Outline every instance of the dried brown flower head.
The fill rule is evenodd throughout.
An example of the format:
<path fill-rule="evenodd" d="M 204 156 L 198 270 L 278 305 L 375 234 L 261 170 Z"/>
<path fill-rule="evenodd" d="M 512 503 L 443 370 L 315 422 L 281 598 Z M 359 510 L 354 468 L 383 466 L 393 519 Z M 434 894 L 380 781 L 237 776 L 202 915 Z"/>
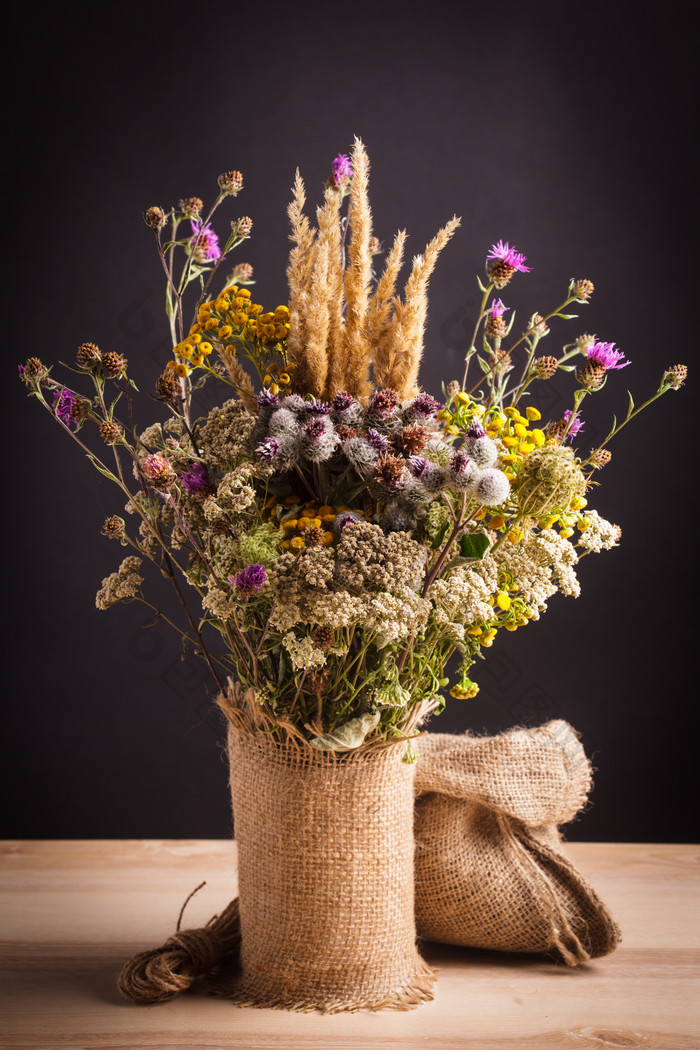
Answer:
<path fill-rule="evenodd" d="M 357 436 L 358 432 L 356 428 L 351 427 L 341 423 L 337 428 L 337 432 L 341 442 Z"/>
<path fill-rule="evenodd" d="M 567 421 L 563 418 L 559 420 L 550 422 L 545 429 L 546 438 L 552 438 L 560 442 L 564 436 L 566 428 Z"/>
<path fill-rule="evenodd" d="M 101 361 L 101 354 L 98 346 L 91 342 L 85 342 L 77 349 L 76 360 L 78 366 L 88 371 L 94 371 L 99 365 Z"/>
<path fill-rule="evenodd" d="M 235 236 L 242 238 L 246 238 L 250 236 L 253 226 L 253 220 L 248 216 L 244 216 L 231 222 L 231 229 Z"/>
<path fill-rule="evenodd" d="M 120 441 L 123 433 L 123 428 L 118 422 L 111 420 L 103 421 L 99 426 L 100 435 L 106 444 L 111 445 L 115 444 Z"/>
<path fill-rule="evenodd" d="M 329 626 L 321 626 L 314 632 L 314 642 L 321 650 L 325 652 L 333 645 L 334 639 L 334 630 Z"/>
<path fill-rule="evenodd" d="M 499 289 L 505 286 L 511 279 L 518 269 L 515 266 L 502 259 L 496 259 L 490 262 L 487 270 L 490 282 L 494 284 L 495 287 Z"/>
<path fill-rule="evenodd" d="M 156 231 L 161 229 L 165 224 L 166 218 L 163 209 L 157 206 L 152 206 L 147 209 L 144 214 L 144 220 L 149 227 Z"/>
<path fill-rule="evenodd" d="M 393 442 L 394 447 L 397 452 L 407 455 L 413 455 L 417 454 L 424 448 L 429 436 L 429 432 L 427 428 L 419 423 L 413 423 L 406 427 L 394 437 Z"/>
<path fill-rule="evenodd" d="M 677 390 L 682 386 L 687 377 L 688 371 L 687 365 L 677 364 L 668 369 L 664 374 L 663 381 L 669 385 L 672 389 Z"/>
<path fill-rule="evenodd" d="M 214 536 L 222 536 L 227 534 L 230 528 L 230 524 L 227 518 L 222 516 L 216 518 L 210 523 L 209 530 Z"/>
<path fill-rule="evenodd" d="M 590 456 L 591 462 L 595 469 L 601 469 L 610 462 L 612 455 L 606 448 L 600 448 L 593 451 Z"/>
<path fill-rule="evenodd" d="M 489 314 L 485 327 L 486 334 L 489 338 L 496 339 L 502 339 L 506 334 L 507 330 L 507 326 L 502 316 L 494 316 Z"/>
<path fill-rule="evenodd" d="M 249 263 L 240 263 L 234 269 L 232 277 L 234 282 L 243 283 L 248 283 L 252 280 L 253 274 L 253 266 Z"/>
<path fill-rule="evenodd" d="M 395 490 L 403 487 L 404 481 L 404 471 L 405 461 L 401 458 L 390 455 L 385 455 L 380 458 L 375 467 L 374 472 L 374 478 L 376 482 L 386 489 Z"/>
<path fill-rule="evenodd" d="M 557 372 L 557 359 L 552 356 L 544 356 L 534 360 L 532 367 L 534 375 L 539 379 L 544 380 L 551 378 Z"/>
<path fill-rule="evenodd" d="M 203 201 L 197 197 L 190 197 L 179 201 L 178 208 L 181 213 L 186 217 L 195 220 L 199 218 L 203 207 Z"/>
<path fill-rule="evenodd" d="M 25 374 L 28 378 L 35 379 L 39 379 L 44 377 L 48 374 L 48 370 L 41 360 L 37 357 L 29 357 L 24 366 Z"/>
<path fill-rule="evenodd" d="M 158 378 L 155 385 L 155 395 L 157 399 L 169 403 L 173 403 L 179 400 L 182 393 L 179 381 L 173 369 L 167 368 Z"/>
<path fill-rule="evenodd" d="M 447 394 L 453 396 L 461 390 L 461 385 L 458 380 L 453 380 L 447 385 L 446 390 Z"/>
<path fill-rule="evenodd" d="M 531 316 L 528 326 L 527 331 L 541 338 L 545 336 L 549 333 L 544 317 L 540 313 L 536 313 Z"/>
<path fill-rule="evenodd" d="M 309 685 L 313 693 L 317 695 L 322 695 L 328 683 L 329 676 L 327 671 L 312 670 L 308 676 Z"/>
<path fill-rule="evenodd" d="M 119 538 L 123 536 L 125 531 L 125 521 L 117 515 L 108 517 L 105 521 L 101 533 L 109 538 Z"/>
<path fill-rule="evenodd" d="M 218 183 L 222 191 L 227 194 L 234 195 L 238 193 L 243 188 L 243 176 L 237 169 L 222 173 L 218 178 Z"/>
<path fill-rule="evenodd" d="M 572 292 L 574 293 L 578 301 L 586 301 L 590 298 L 594 291 L 594 284 L 589 280 L 583 279 L 581 280 L 577 280 L 572 283 Z"/>
<path fill-rule="evenodd" d="M 324 532 L 321 528 L 314 526 L 310 526 L 303 532 L 303 538 L 305 546 L 309 548 L 319 547 L 323 544 Z"/>
<path fill-rule="evenodd" d="M 102 355 L 102 367 L 103 375 L 108 378 L 117 378 L 123 375 L 126 371 L 127 365 L 127 361 L 125 357 L 117 352 L 113 351 L 109 351 Z"/>
<path fill-rule="evenodd" d="M 602 383 L 606 374 L 606 369 L 604 365 L 600 364 L 593 360 L 588 360 L 585 366 L 577 372 L 577 377 L 581 385 L 589 389 L 597 389 Z"/>

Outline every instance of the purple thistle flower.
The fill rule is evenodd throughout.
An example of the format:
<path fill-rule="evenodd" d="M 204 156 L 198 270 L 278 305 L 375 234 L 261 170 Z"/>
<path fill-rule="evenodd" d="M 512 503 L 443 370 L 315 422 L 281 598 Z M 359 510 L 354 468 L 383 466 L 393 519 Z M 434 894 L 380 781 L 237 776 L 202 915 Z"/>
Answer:
<path fill-rule="evenodd" d="M 279 448 L 279 443 L 275 438 L 269 437 L 257 445 L 255 451 L 260 458 L 269 462 L 273 462 L 277 455 Z"/>
<path fill-rule="evenodd" d="M 596 342 L 586 350 L 586 355 L 587 359 L 603 367 L 606 371 L 611 370 L 620 369 L 630 364 L 630 360 L 623 363 L 624 353 L 615 349 L 615 343 Z"/>
<path fill-rule="evenodd" d="M 506 307 L 500 299 L 497 299 L 492 302 L 489 312 L 492 318 L 498 318 L 502 317 L 503 313 L 511 308 Z"/>
<path fill-rule="evenodd" d="M 443 406 L 431 395 L 425 392 L 416 396 L 412 402 L 407 406 L 406 411 L 407 415 L 416 416 L 420 415 L 427 417 L 434 416 Z"/>
<path fill-rule="evenodd" d="M 347 155 L 340 154 L 333 159 L 332 166 L 332 172 L 330 180 L 334 186 L 340 187 L 346 184 L 353 176 L 353 172 L 350 160 Z"/>
<path fill-rule="evenodd" d="M 189 249 L 197 262 L 211 262 L 216 263 L 222 258 L 222 254 L 218 239 L 218 235 L 214 232 L 209 223 L 203 226 L 201 222 L 191 220 L 192 236 L 189 243 Z"/>
<path fill-rule="evenodd" d="M 68 427 L 75 422 L 72 416 L 73 410 L 77 403 L 77 400 L 71 392 L 65 388 L 61 388 L 60 390 L 55 392 L 53 406 L 56 416 Z"/>
<path fill-rule="evenodd" d="M 576 417 L 569 427 L 566 439 L 570 441 L 584 428 L 584 422 L 580 417 Z M 568 424 L 572 414 L 572 410 L 568 409 L 563 414 L 564 421 Z"/>
<path fill-rule="evenodd" d="M 256 594 L 262 589 L 267 577 L 265 566 L 261 564 L 251 564 L 244 569 L 233 578 L 227 577 L 228 581 L 239 591 L 243 594 L 248 595 Z"/>
<path fill-rule="evenodd" d="M 211 486 L 209 475 L 206 466 L 199 462 L 193 462 L 187 469 L 180 479 L 183 486 L 188 493 L 193 494 L 200 494 L 206 492 Z"/>
<path fill-rule="evenodd" d="M 315 441 L 322 437 L 327 431 L 325 420 L 321 417 L 315 417 L 304 427 L 304 435 L 312 441 Z"/>
<path fill-rule="evenodd" d="M 478 420 L 474 420 L 470 425 L 467 431 L 468 438 L 473 439 L 479 439 L 485 437 L 487 432 L 480 422 Z"/>
<path fill-rule="evenodd" d="M 338 391 L 332 399 L 331 406 L 334 411 L 343 411 L 345 410 L 355 403 L 355 399 L 347 391 Z"/>
<path fill-rule="evenodd" d="M 458 450 L 452 455 L 450 462 L 450 469 L 452 473 L 458 476 L 466 473 L 469 465 L 471 461 L 469 457 L 465 452 Z"/>
<path fill-rule="evenodd" d="M 381 454 L 386 452 L 389 447 L 389 442 L 387 438 L 374 428 L 369 428 L 367 432 L 367 440 L 374 449 Z"/>
<path fill-rule="evenodd" d="M 26 367 L 22 364 L 18 364 L 18 370 L 20 377 L 23 376 L 26 371 Z"/>
<path fill-rule="evenodd" d="M 329 414 L 330 410 L 329 404 L 322 400 L 313 397 L 304 403 L 304 407 L 309 414 L 317 416 L 324 416 Z"/>
<path fill-rule="evenodd" d="M 256 398 L 258 405 L 262 408 L 271 408 L 276 406 L 279 402 L 278 396 L 266 390 L 265 390 Z"/>
<path fill-rule="evenodd" d="M 424 475 L 428 471 L 431 466 L 430 462 L 425 458 L 417 455 L 413 455 L 408 458 L 408 467 L 409 471 L 413 477 L 418 478 Z"/>
<path fill-rule="evenodd" d="M 495 260 L 503 262 L 512 267 L 517 271 L 530 272 L 531 268 L 524 265 L 526 261 L 526 256 L 518 251 L 507 242 L 500 240 L 492 246 L 487 256 L 487 260 Z"/>

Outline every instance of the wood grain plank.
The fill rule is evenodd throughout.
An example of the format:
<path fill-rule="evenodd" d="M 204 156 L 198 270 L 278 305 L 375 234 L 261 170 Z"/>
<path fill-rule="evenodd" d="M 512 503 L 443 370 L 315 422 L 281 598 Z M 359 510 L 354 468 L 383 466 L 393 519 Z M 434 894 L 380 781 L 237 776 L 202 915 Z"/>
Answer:
<path fill-rule="evenodd" d="M 616 914 L 623 928 L 624 942 L 613 956 L 574 971 L 542 959 L 427 944 L 424 954 L 440 972 L 436 1000 L 413 1011 L 324 1016 L 236 1008 L 226 1001 L 193 993 L 169 1003 L 144 1007 L 121 1001 L 114 980 L 123 961 L 135 950 L 154 946 L 172 933 L 182 901 L 203 878 L 208 883 L 187 906 L 186 925 L 201 925 L 235 893 L 235 844 L 224 841 L 129 841 L 7 842 L 0 845 L 0 1048 L 111 1050 L 253 1048 L 367 1050 L 384 1047 L 484 1050 L 590 1050 L 643 1047 L 647 1050 L 696 1050 L 700 1045 L 699 974 L 700 849 L 686 845 L 571 844 L 568 852 Z"/>

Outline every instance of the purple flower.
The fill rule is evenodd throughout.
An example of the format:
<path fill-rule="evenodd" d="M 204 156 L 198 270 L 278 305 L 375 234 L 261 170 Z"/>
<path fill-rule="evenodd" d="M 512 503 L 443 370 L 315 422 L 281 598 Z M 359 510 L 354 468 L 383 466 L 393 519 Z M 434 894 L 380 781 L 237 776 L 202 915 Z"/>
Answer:
<path fill-rule="evenodd" d="M 434 416 L 443 406 L 431 395 L 425 392 L 416 396 L 412 402 L 406 407 L 406 414 L 413 417 L 418 416 L 423 416 L 427 417 Z"/>
<path fill-rule="evenodd" d="M 338 391 L 334 397 L 331 404 L 334 411 L 343 411 L 345 410 L 355 403 L 355 399 L 350 394 L 345 391 Z"/>
<path fill-rule="evenodd" d="M 312 441 L 318 440 L 327 433 L 327 427 L 323 418 L 315 417 L 304 427 L 304 435 Z"/>
<path fill-rule="evenodd" d="M 603 367 L 606 371 L 611 370 L 620 369 L 630 364 L 630 360 L 623 363 L 624 353 L 615 349 L 615 343 L 596 342 L 586 350 L 586 356 L 588 360 Z"/>
<path fill-rule="evenodd" d="M 258 405 L 262 408 L 271 408 L 277 406 L 279 402 L 278 396 L 266 390 L 256 397 Z"/>
<path fill-rule="evenodd" d="M 347 184 L 353 177 L 353 172 L 350 160 L 348 156 L 342 154 L 335 157 L 332 163 L 332 172 L 330 180 L 333 185 L 337 187 L 341 187 Z"/>
<path fill-rule="evenodd" d="M 389 447 L 389 442 L 387 438 L 374 428 L 369 428 L 367 432 L 367 439 L 371 446 L 379 453 L 385 453 Z"/>
<path fill-rule="evenodd" d="M 261 564 L 251 564 L 244 569 L 233 578 L 227 577 L 228 581 L 239 591 L 243 594 L 250 595 L 258 593 L 262 589 L 267 577 L 265 566 Z"/>
<path fill-rule="evenodd" d="M 423 457 L 417 455 L 413 455 L 408 458 L 408 467 L 409 471 L 413 477 L 418 478 L 425 474 L 429 470 L 431 465 L 429 461 Z"/>
<path fill-rule="evenodd" d="M 279 443 L 275 438 L 269 437 L 257 445 L 255 450 L 257 455 L 262 459 L 271 462 L 276 458 L 279 448 Z"/>
<path fill-rule="evenodd" d="M 325 402 L 319 399 L 313 397 L 304 402 L 304 407 L 309 414 L 317 416 L 326 416 L 330 411 L 330 406 Z"/>
<path fill-rule="evenodd" d="M 567 434 L 566 440 L 571 440 L 584 428 L 584 422 L 580 417 L 576 417 L 570 425 Z M 572 411 L 568 409 L 563 413 L 563 418 L 567 425 L 572 415 Z"/>
<path fill-rule="evenodd" d="M 517 271 L 530 272 L 531 268 L 524 265 L 526 261 L 526 256 L 522 253 L 518 252 L 514 247 L 510 247 L 509 243 L 500 240 L 492 246 L 487 256 L 487 260 L 494 260 L 505 263 Z"/>
<path fill-rule="evenodd" d="M 474 420 L 470 425 L 467 431 L 467 436 L 471 439 L 479 439 L 485 437 L 487 432 L 480 422 L 478 420 Z"/>
<path fill-rule="evenodd" d="M 72 415 L 73 410 L 77 403 L 77 400 L 71 392 L 65 388 L 62 388 L 55 393 L 53 406 L 56 416 L 68 427 L 75 422 Z"/>
<path fill-rule="evenodd" d="M 471 461 L 468 455 L 460 450 L 454 453 L 450 461 L 450 470 L 457 476 L 465 474 Z"/>
<path fill-rule="evenodd" d="M 203 226 L 201 222 L 191 220 L 192 236 L 189 243 L 189 248 L 197 262 L 211 262 L 216 263 L 222 258 L 222 254 L 218 239 L 218 235 L 214 232 L 209 223 Z"/>
<path fill-rule="evenodd" d="M 18 364 L 18 371 L 21 378 L 27 370 L 23 364 Z"/>
<path fill-rule="evenodd" d="M 500 299 L 497 299 L 492 302 L 489 313 L 492 318 L 500 318 L 506 310 L 510 309 L 505 306 Z"/>
<path fill-rule="evenodd" d="M 206 466 L 199 462 L 195 462 L 190 465 L 186 471 L 181 477 L 181 483 L 188 493 L 193 494 L 200 494 L 206 492 L 211 486 L 210 480 Z"/>

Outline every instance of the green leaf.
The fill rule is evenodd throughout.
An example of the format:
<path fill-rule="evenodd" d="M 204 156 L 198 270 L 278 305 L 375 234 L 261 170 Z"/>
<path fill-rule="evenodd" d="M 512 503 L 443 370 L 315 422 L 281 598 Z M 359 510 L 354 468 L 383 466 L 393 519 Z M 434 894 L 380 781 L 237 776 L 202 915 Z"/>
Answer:
<path fill-rule="evenodd" d="M 120 485 L 119 479 L 110 471 L 106 468 L 102 467 L 93 455 L 87 454 L 87 457 L 98 472 L 110 480 Z"/>
<path fill-rule="evenodd" d="M 633 411 L 635 406 L 631 393 L 627 390 L 628 399 L 629 403 L 628 404 L 627 418 L 629 419 Z"/>
<path fill-rule="evenodd" d="M 565 371 L 570 372 L 574 371 L 577 367 L 574 365 L 559 365 L 558 368 Z"/>
<path fill-rule="evenodd" d="M 578 315 L 572 314 L 557 313 L 553 316 L 561 317 L 560 318 L 568 320 L 570 319 L 574 319 L 578 317 Z"/>
<path fill-rule="evenodd" d="M 449 527 L 449 522 L 445 522 L 438 532 L 432 543 L 432 549 L 435 550 L 439 549 L 445 538 Z"/>
<path fill-rule="evenodd" d="M 487 290 L 487 288 L 482 282 L 479 276 L 477 275 L 476 279 L 477 279 L 478 286 L 482 293 L 486 294 Z"/>
<path fill-rule="evenodd" d="M 379 723 L 381 715 L 377 712 L 372 714 L 366 713 L 351 720 L 337 728 L 332 732 L 310 740 L 310 745 L 322 751 L 344 751 L 358 748 Z"/>
<path fill-rule="evenodd" d="M 459 546 L 462 557 L 469 559 L 481 560 L 489 549 L 491 544 L 488 536 L 484 532 L 480 532 L 462 536 L 459 542 Z"/>
<path fill-rule="evenodd" d="M 477 360 L 482 371 L 482 372 L 487 373 L 492 370 L 492 366 L 485 361 L 479 354 Z"/>

